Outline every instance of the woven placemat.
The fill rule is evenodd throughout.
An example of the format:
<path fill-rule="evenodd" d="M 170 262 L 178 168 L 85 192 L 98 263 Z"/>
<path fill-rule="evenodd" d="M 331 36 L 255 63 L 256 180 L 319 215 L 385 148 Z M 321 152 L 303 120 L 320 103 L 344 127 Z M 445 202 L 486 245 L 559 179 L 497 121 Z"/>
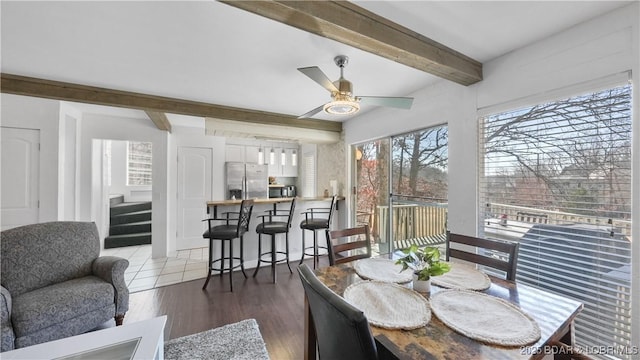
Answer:
<path fill-rule="evenodd" d="M 430 303 L 433 313 L 445 324 L 457 332 L 470 338 L 489 344 L 507 346 L 522 346 L 531 344 L 537 341 L 541 335 L 539 326 L 531 317 L 512 304 L 502 299 L 478 292 L 465 290 L 442 290 L 431 296 Z"/>
<path fill-rule="evenodd" d="M 408 270 L 401 272 L 403 266 L 399 265 L 396 265 L 394 260 L 382 258 L 369 258 L 356 261 L 354 265 L 354 269 L 359 276 L 364 279 L 395 283 L 407 283 L 412 281 L 412 272 Z"/>
<path fill-rule="evenodd" d="M 472 266 L 460 263 L 448 262 L 451 267 L 450 271 L 442 275 L 431 277 L 432 281 L 432 284 L 442 287 L 451 289 L 474 290 L 480 291 L 487 289 L 491 286 L 491 279 L 484 273 Z"/>
<path fill-rule="evenodd" d="M 344 292 L 344 299 L 354 306 L 364 312 L 370 324 L 378 327 L 390 329 L 402 329 L 409 330 L 419 328 L 427 325 L 431 318 L 431 311 L 429 307 L 429 302 L 421 295 L 407 288 L 397 284 L 375 281 L 366 281 L 350 285 Z"/>

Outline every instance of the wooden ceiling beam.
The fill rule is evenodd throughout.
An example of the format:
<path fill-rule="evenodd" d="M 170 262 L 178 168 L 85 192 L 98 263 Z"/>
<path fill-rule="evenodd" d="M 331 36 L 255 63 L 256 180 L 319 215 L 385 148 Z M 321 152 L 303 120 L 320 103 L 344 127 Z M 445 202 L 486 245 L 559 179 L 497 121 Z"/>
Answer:
<path fill-rule="evenodd" d="M 342 122 L 312 119 L 299 119 L 295 116 L 284 114 L 224 106 L 220 105 L 118 90 L 90 86 L 3 73 L 0 79 L 0 92 L 5 93 L 84 103 L 127 108 L 163 113 L 169 113 L 241 121 L 269 125 L 276 125 L 315 129 L 338 132 L 342 132 Z"/>
<path fill-rule="evenodd" d="M 477 61 L 409 29 L 347 1 L 252 1 L 220 0 L 224 3 L 286 24 L 317 35 L 325 37 L 406 65 L 463 85 L 470 85 L 482 80 L 482 64 Z"/>
<path fill-rule="evenodd" d="M 171 134 L 171 125 L 165 113 L 151 110 L 146 110 L 145 112 L 147 115 L 152 121 L 156 126 L 158 129 L 162 130 L 167 131 Z"/>

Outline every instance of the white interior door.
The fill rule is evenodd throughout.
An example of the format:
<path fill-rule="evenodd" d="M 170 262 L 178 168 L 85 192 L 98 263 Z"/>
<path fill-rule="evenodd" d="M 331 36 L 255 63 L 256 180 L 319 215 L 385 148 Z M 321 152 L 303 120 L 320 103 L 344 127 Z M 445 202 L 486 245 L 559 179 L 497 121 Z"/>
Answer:
<path fill-rule="evenodd" d="M 1 127 L 1 134 L 1 209 L 1 229 L 6 229 L 28 224 L 37 223 L 39 218 L 39 130 Z"/>
<path fill-rule="evenodd" d="M 178 162 L 177 237 L 177 250 L 209 246 L 202 236 L 208 223 L 201 221 L 206 218 L 206 201 L 211 200 L 212 188 L 212 164 L 213 152 L 212 148 L 178 147 Z"/>

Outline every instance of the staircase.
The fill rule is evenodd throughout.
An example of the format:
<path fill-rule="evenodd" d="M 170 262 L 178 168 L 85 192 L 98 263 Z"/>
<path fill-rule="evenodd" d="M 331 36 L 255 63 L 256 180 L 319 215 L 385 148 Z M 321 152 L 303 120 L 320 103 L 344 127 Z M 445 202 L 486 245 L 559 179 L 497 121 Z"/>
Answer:
<path fill-rule="evenodd" d="M 147 244 L 151 244 L 151 202 L 124 202 L 124 195 L 117 195 L 110 198 L 110 219 L 109 236 L 105 237 L 104 249 Z"/>

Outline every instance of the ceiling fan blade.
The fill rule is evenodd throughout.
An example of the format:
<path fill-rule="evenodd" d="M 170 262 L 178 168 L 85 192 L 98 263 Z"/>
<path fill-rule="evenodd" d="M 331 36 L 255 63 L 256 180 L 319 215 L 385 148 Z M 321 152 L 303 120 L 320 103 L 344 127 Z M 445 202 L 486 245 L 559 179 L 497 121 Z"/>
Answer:
<path fill-rule="evenodd" d="M 312 67 L 298 68 L 298 70 L 319 84 L 330 92 L 338 92 L 337 87 L 333 83 L 316 65 Z"/>
<path fill-rule="evenodd" d="M 298 119 L 303 118 L 307 118 L 311 117 L 316 114 L 323 110 L 323 108 L 325 104 L 322 105 L 302 115 L 298 116 Z"/>
<path fill-rule="evenodd" d="M 367 96 L 357 96 L 361 103 L 366 104 L 381 106 L 391 107 L 405 109 L 410 109 L 412 105 L 414 99 L 409 97 L 389 97 Z"/>

